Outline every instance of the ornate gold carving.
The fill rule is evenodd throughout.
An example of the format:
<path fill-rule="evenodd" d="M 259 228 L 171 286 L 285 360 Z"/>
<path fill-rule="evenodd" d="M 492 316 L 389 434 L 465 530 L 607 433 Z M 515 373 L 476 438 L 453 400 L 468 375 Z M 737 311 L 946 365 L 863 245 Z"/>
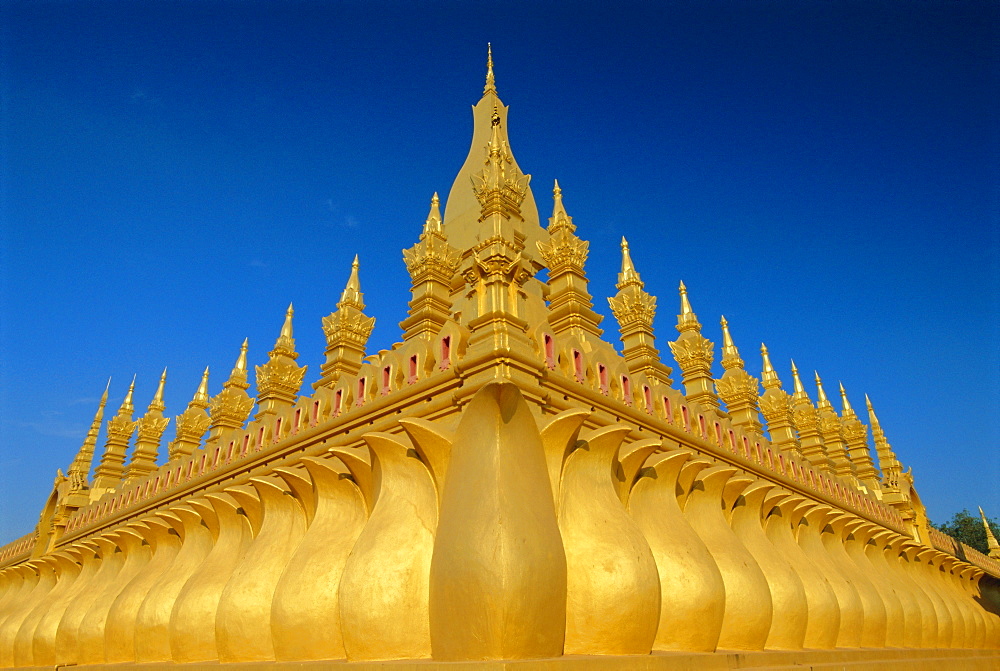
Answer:
<path fill-rule="evenodd" d="M 289 305 L 281 332 L 274 348 L 269 354 L 269 359 L 264 365 L 256 366 L 256 378 L 258 393 L 257 400 L 259 408 L 256 418 L 276 413 L 279 408 L 292 405 L 300 388 L 308 367 L 295 364 L 298 355 L 295 349 L 292 320 L 294 315 L 293 306 Z M 360 301 L 360 293 L 350 283 L 345 293 L 351 291 L 356 294 L 356 300 L 353 295 L 347 299 Z"/>
<path fill-rule="evenodd" d="M 189 454 L 200 445 L 201 440 L 211 423 L 211 419 L 206 411 L 209 405 L 208 386 L 209 369 L 206 367 L 197 391 L 184 412 L 175 418 L 176 435 L 175 440 L 168 445 L 168 460 L 174 460 Z"/>
<path fill-rule="evenodd" d="M 530 176 L 521 174 L 516 168 L 506 140 L 500 139 L 499 132 L 501 118 L 495 106 L 491 121 L 491 136 L 485 151 L 484 169 L 472 177 L 473 190 L 481 206 L 480 221 L 484 221 L 496 213 L 506 219 L 521 218 L 520 206 L 526 195 Z"/>
<path fill-rule="evenodd" d="M 256 379 L 260 398 L 273 396 L 293 401 L 301 386 L 307 367 L 300 367 L 292 363 L 273 360 L 265 364 L 256 367 Z"/>
<path fill-rule="evenodd" d="M 128 444 L 136 424 L 132 419 L 134 409 L 133 398 L 135 380 L 134 376 L 128 391 L 116 415 L 107 422 L 107 437 L 104 454 L 94 474 L 94 493 L 100 493 L 117 488 L 120 484 L 123 473 Z"/>
<path fill-rule="evenodd" d="M 627 293 L 621 291 L 614 297 L 609 297 L 608 301 L 613 313 L 623 330 L 633 325 L 651 327 L 656 312 L 656 298 L 645 292 Z"/>
<path fill-rule="evenodd" d="M 674 357 L 685 376 L 685 384 L 687 378 L 696 374 L 709 373 L 714 359 L 714 346 L 712 342 L 699 334 L 694 337 L 670 342 L 669 344 Z"/>
<path fill-rule="evenodd" d="M 322 323 L 327 342 L 326 361 L 321 367 L 322 377 L 313 387 L 317 389 L 321 386 L 332 387 L 342 375 L 354 375 L 359 371 L 365 355 L 365 346 L 375 325 L 375 318 L 366 316 L 363 312 L 365 306 L 360 286 L 358 257 L 355 256 L 349 278 L 335 312 L 323 318 Z"/>
<path fill-rule="evenodd" d="M 241 428 L 249 416 L 254 404 L 253 400 L 246 391 L 250 387 L 247 378 L 247 357 L 248 341 L 244 339 L 240 354 L 227 382 L 223 386 L 223 390 L 210 400 L 211 433 L 209 441 L 218 437 L 223 431 Z"/>

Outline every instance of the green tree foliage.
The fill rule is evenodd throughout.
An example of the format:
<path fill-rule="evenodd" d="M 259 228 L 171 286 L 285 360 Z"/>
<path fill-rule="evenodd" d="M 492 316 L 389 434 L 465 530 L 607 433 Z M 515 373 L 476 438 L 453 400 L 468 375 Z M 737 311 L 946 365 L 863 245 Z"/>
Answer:
<path fill-rule="evenodd" d="M 979 514 L 971 514 L 966 508 L 957 513 L 949 520 L 941 524 L 931 524 L 936 528 L 963 543 L 985 554 L 988 553 L 986 532 Z M 1000 539 L 1000 525 L 995 518 L 986 517 L 996 538 Z"/>

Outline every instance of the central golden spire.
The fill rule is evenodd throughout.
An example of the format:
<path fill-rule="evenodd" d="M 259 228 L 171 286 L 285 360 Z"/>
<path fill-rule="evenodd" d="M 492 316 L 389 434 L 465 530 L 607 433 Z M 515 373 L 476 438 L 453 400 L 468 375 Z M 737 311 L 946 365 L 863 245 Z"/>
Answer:
<path fill-rule="evenodd" d="M 445 207 L 443 222 L 449 244 L 464 253 L 493 236 L 495 231 L 483 219 L 483 204 L 477 192 L 483 189 L 481 182 L 484 174 L 518 186 L 516 227 L 525 247 L 523 254 L 528 259 L 534 259 L 538 242 L 545 242 L 548 237 L 541 226 L 537 207 L 528 180 L 530 176 L 520 169 L 511 149 L 507 131 L 508 109 L 499 98 L 496 90 L 491 47 L 488 48 L 486 85 L 482 97 L 473 107 L 473 133 L 469 152 L 450 189 Z M 512 203 L 506 203 L 505 211 L 509 210 Z M 536 261 L 536 269 L 542 265 Z"/>
<path fill-rule="evenodd" d="M 483 93 L 484 96 L 488 94 L 497 95 L 494 76 L 491 43 L 488 43 L 487 73 L 486 77 L 486 81 Z"/>

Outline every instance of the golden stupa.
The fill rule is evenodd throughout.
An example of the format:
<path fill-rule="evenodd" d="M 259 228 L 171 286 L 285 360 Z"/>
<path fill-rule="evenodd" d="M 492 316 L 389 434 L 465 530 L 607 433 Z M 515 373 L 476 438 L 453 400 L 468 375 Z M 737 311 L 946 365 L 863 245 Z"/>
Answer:
<path fill-rule="evenodd" d="M 33 533 L 0 548 L 0 667 L 166 668 L 250 664 L 417 669 L 729 669 L 733 668 L 982 669 L 1000 667 L 1000 545 L 987 557 L 931 528 L 912 484 L 867 402 L 876 464 L 865 427 L 841 386 L 838 413 L 816 376 L 815 404 L 792 363 L 792 393 L 786 391 L 763 345 L 760 381 L 752 375 L 722 318 L 721 378 L 711 374 L 716 345 L 706 338 L 683 282 L 672 350 L 683 391 L 677 389 L 654 341 L 655 298 L 648 293 L 623 239 L 617 293 L 608 300 L 620 331 L 621 352 L 601 328 L 584 270 L 588 252 L 555 184 L 552 214 L 543 228 L 529 183 L 512 154 L 490 57 L 484 95 L 474 107 L 471 150 L 451 189 L 443 216 L 436 193 L 417 243 L 402 253 L 413 284 L 400 344 L 366 356 L 374 318 L 366 315 L 357 258 L 336 309 L 321 322 L 328 343 L 318 382 L 303 391 L 290 306 L 266 363 L 255 368 L 256 397 L 251 396 L 246 341 L 220 392 L 211 397 L 207 369 L 188 407 L 174 419 L 176 435 L 158 466 L 167 418 L 162 400 L 166 371 L 146 412 L 136 420 L 132 387 L 108 424 L 103 454 L 91 474 L 107 391 L 81 450 L 57 482 Z"/>

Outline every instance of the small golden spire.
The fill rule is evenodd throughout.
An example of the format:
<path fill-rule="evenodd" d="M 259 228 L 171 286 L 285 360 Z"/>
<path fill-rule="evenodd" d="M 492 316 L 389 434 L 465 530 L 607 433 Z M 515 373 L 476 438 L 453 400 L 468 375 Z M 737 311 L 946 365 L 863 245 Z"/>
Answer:
<path fill-rule="evenodd" d="M 488 43 L 488 49 L 487 70 L 485 87 L 483 92 L 484 96 L 490 93 L 497 95 L 497 91 L 495 85 L 495 80 L 494 76 L 491 43 Z"/>
<path fill-rule="evenodd" d="M 134 375 L 122 404 L 118 411 L 117 416 L 131 419 L 134 411 L 133 398 L 134 388 L 136 376 Z"/>
<path fill-rule="evenodd" d="M 767 389 L 773 388 L 777 389 L 781 389 L 781 382 L 770 360 L 768 350 L 763 342 L 760 349 L 763 362 L 763 366 L 761 382 L 763 387 Z"/>
<path fill-rule="evenodd" d="M 986 534 L 988 549 L 988 555 L 995 558 L 1000 555 L 1000 544 L 997 540 L 991 529 L 982 507 L 978 507 Z"/>
<path fill-rule="evenodd" d="M 166 379 L 167 369 L 166 366 L 162 373 L 157 389 L 151 402 L 148 408 L 148 412 L 153 412 L 157 411 L 161 412 L 165 409 L 165 405 L 163 401 L 164 388 Z"/>
<path fill-rule="evenodd" d="M 845 389 L 841 381 L 839 384 L 839 389 L 842 401 L 842 416 L 846 418 L 857 416 L 856 415 L 847 397 Z"/>
<path fill-rule="evenodd" d="M 623 235 L 621 242 L 622 260 L 621 270 L 618 276 L 618 282 L 617 287 L 620 290 L 628 286 L 636 286 L 642 289 L 644 285 L 638 273 L 635 269 L 632 261 L 630 255 L 628 243 Z"/>
<path fill-rule="evenodd" d="M 290 303 L 286 311 L 285 321 L 284 322 L 279 337 L 282 338 L 293 338 L 293 319 L 294 313 L 293 304 Z"/>
<path fill-rule="evenodd" d="M 551 237 L 564 229 L 571 234 L 577 229 L 572 222 L 572 218 L 568 214 L 563 203 L 562 196 L 562 190 L 557 180 L 555 180 L 553 191 L 553 208 L 552 215 L 547 222 L 549 222 L 547 230 Z M 555 248 L 543 250 L 543 257 L 546 252 L 550 254 Z M 544 243 L 537 243 L 540 245 Z"/>
<path fill-rule="evenodd" d="M 728 323 L 723 315 L 720 321 L 723 337 L 723 343 L 721 364 L 725 370 L 740 368 L 744 367 L 744 363 L 740 356 L 737 348 L 734 343 L 728 328 Z"/>
<path fill-rule="evenodd" d="M 94 454 L 108 396 L 111 378 L 110 377 L 99 402 L 99 406 L 96 412 L 84 442 L 67 472 L 70 482 L 70 490 L 79 491 L 87 487 L 87 479 Z"/>
<path fill-rule="evenodd" d="M 562 190 L 559 185 L 557 178 L 554 182 L 553 197 L 554 203 L 552 216 L 553 220 L 558 220 L 561 214 L 564 218 L 567 214 L 562 199 Z"/>
<path fill-rule="evenodd" d="M 423 234 L 437 233 L 439 234 L 443 232 L 442 221 L 440 210 L 440 201 L 437 191 L 432 195 L 430 210 L 423 229 Z"/>
<path fill-rule="evenodd" d="M 866 405 L 870 420 L 870 423 L 874 432 L 876 429 L 881 430 L 880 424 L 876 415 L 869 397 L 865 394 Z"/>
<path fill-rule="evenodd" d="M 818 372 L 814 371 L 815 378 L 815 382 L 817 386 L 818 395 L 817 406 L 819 408 L 823 408 L 832 407 L 830 402 L 826 395 L 824 388 L 823 388 L 821 379 Z"/>
<path fill-rule="evenodd" d="M 793 395 L 797 398 L 803 397 L 808 398 L 808 395 L 801 380 L 794 360 L 791 360 L 791 369 L 793 376 Z"/>
<path fill-rule="evenodd" d="M 689 331 L 700 331 L 701 325 L 700 325 L 689 301 L 685 284 L 681 280 L 679 287 L 681 309 L 676 328 L 680 332 Z"/>
<path fill-rule="evenodd" d="M 209 368 L 207 365 L 202 376 L 201 381 L 191 402 L 192 405 L 197 404 L 198 407 L 207 407 L 209 402 L 208 388 Z"/>
<path fill-rule="evenodd" d="M 363 299 L 363 295 L 360 290 L 359 269 L 359 258 L 355 254 L 349 279 L 342 294 L 338 307 L 346 306 L 353 306 L 360 310 L 364 308 Z"/>
<path fill-rule="evenodd" d="M 241 377 L 245 380 L 247 375 L 247 362 L 248 338 L 245 338 L 241 346 L 241 350 L 230 376 L 231 379 Z"/>

